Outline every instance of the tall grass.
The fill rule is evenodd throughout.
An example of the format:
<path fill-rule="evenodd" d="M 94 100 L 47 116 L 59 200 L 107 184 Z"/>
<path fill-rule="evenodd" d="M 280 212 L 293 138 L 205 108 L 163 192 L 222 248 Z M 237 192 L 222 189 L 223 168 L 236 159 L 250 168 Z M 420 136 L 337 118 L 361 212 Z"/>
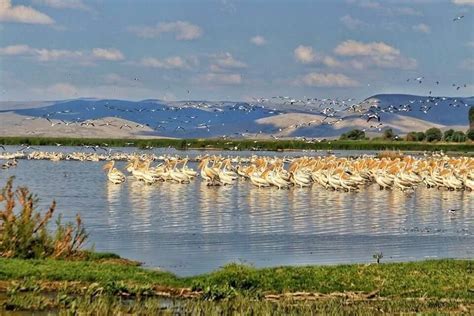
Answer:
<path fill-rule="evenodd" d="M 56 207 L 55 201 L 52 202 L 48 210 L 42 215 L 37 209 L 38 198 L 25 187 L 13 188 L 13 178 L 10 178 L 0 193 L 0 201 L 3 205 L 0 209 L 0 256 L 8 258 L 36 259 L 43 258 L 69 258 L 77 255 L 87 238 L 87 234 L 83 225 L 81 218 L 77 215 L 75 224 L 69 223 L 62 225 L 60 215 L 56 221 L 56 231 L 53 235 L 48 229 L 48 223 L 52 220 Z"/>

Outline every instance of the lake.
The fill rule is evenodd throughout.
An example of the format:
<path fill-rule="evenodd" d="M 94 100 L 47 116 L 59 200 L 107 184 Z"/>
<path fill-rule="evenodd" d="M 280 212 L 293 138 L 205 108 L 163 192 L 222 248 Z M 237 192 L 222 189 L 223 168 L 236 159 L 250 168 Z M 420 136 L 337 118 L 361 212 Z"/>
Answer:
<path fill-rule="evenodd" d="M 141 261 L 147 266 L 160 268 L 184 275 L 208 272 L 230 262 L 242 262 L 262 266 L 373 262 L 372 254 L 383 252 L 382 262 L 417 260 L 432 258 L 474 258 L 474 193 L 466 191 L 447 191 L 418 187 L 414 193 L 404 193 L 397 190 L 381 192 L 376 185 L 371 185 L 358 192 L 344 192 L 328 191 L 314 184 L 311 188 L 280 190 L 273 188 L 256 188 L 247 181 L 237 181 L 233 186 L 209 187 L 198 178 L 189 184 L 161 183 L 149 186 L 128 177 L 123 185 L 110 184 L 102 168 L 105 162 L 19 160 L 18 167 L 0 171 L 0 181 L 2 185 L 9 176 L 16 176 L 15 185 L 26 185 L 41 198 L 40 203 L 43 212 L 54 198 L 58 202 L 57 213 L 63 213 L 65 220 L 73 220 L 76 213 L 80 214 L 90 235 L 88 246 L 94 246 L 96 250 L 114 252 L 124 257 Z M 154 151 L 158 154 L 178 154 L 191 156 L 206 153 L 201 151 L 180 152 L 168 149 Z M 326 152 L 271 153 L 265 155 L 318 155 Z M 79 148 L 45 148 L 40 150 L 73 151 Z M 256 152 L 229 152 L 224 154 L 248 156 Z M 358 155 L 366 152 L 336 152 L 337 155 Z M 125 162 L 118 162 L 117 167 L 123 171 Z M 9 152 L 17 147 L 9 146 Z M 196 164 L 190 163 L 191 167 L 196 168 Z"/>

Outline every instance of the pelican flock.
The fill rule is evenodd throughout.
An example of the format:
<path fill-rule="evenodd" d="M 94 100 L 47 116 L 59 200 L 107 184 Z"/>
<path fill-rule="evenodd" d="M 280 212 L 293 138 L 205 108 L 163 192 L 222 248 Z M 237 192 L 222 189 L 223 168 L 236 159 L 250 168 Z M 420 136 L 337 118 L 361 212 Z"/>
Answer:
<path fill-rule="evenodd" d="M 416 157 L 408 155 L 394 159 L 388 158 L 379 158 L 368 156 L 349 158 L 332 156 L 326 157 L 304 157 L 294 158 L 262 157 L 254 156 L 249 158 L 213 156 L 197 157 L 198 165 L 198 172 L 186 166 L 189 158 L 169 157 L 155 167 L 151 167 L 153 159 L 149 157 L 143 159 L 136 156 L 131 159 L 127 165 L 127 171 L 137 180 L 150 184 L 168 181 L 179 183 L 189 183 L 198 176 L 210 186 L 231 185 L 240 180 L 247 180 L 256 187 L 275 187 L 279 189 L 287 189 L 291 187 L 302 188 L 316 185 L 329 190 L 346 191 L 358 191 L 364 187 L 373 184 L 378 185 L 381 190 L 396 189 L 403 191 L 410 191 L 421 185 L 430 188 L 453 190 L 474 190 L 474 158 L 466 157 L 452 157 L 441 155 L 430 157 Z"/>
<path fill-rule="evenodd" d="M 192 161 L 197 163 L 197 171 L 187 165 L 191 158 L 175 156 L 116 152 L 103 154 L 82 152 L 64 153 L 35 151 L 28 154 L 24 152 L 9 153 L 5 152 L 0 154 L 0 159 L 8 160 L 1 166 L 6 169 L 17 165 L 17 159 L 46 160 L 56 161 L 63 160 L 92 161 L 92 162 L 107 161 L 103 167 L 109 181 L 115 184 L 126 182 L 127 176 L 115 167 L 115 161 L 126 161 L 125 168 L 130 177 L 150 185 L 159 182 L 171 182 L 187 184 L 199 177 L 209 186 L 233 185 L 238 181 L 248 181 L 257 188 L 274 187 L 279 189 L 300 188 L 315 186 L 330 190 L 353 192 L 373 184 L 384 190 L 397 189 L 403 191 L 411 191 L 420 186 L 450 190 L 474 190 L 474 157 L 451 157 L 444 154 L 420 155 L 397 155 L 393 157 L 379 157 L 367 155 L 352 158 L 331 156 L 275 157 L 254 156 L 248 157 L 226 157 L 218 155 L 208 155 L 195 157 Z"/>

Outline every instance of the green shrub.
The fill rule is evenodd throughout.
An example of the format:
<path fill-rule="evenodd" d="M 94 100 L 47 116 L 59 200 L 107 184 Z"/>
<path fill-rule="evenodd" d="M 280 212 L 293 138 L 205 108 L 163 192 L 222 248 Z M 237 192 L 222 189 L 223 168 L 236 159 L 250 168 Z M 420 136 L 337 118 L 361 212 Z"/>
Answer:
<path fill-rule="evenodd" d="M 55 258 L 67 258 L 72 257 L 78 254 L 80 249 L 87 238 L 86 233 L 79 215 L 76 216 L 76 224 L 69 223 L 62 225 L 60 215 L 56 222 L 57 228 L 54 236 L 49 232 L 47 226 L 52 218 L 57 204 L 53 201 L 47 212 L 42 216 L 40 212 L 36 211 L 36 207 L 38 200 L 36 196 L 30 193 L 26 187 L 20 187 L 15 190 L 13 188 L 13 178 L 10 178 L 5 186 L 0 193 L 0 203 L 3 202 L 3 207 L 0 208 L 0 257 L 30 259 Z M 17 205 L 19 206 L 19 211 L 15 210 Z"/>
<path fill-rule="evenodd" d="M 407 134 L 405 138 L 408 141 L 417 141 L 417 132 L 413 132 L 415 131 L 411 132 L 407 133 Z"/>
<path fill-rule="evenodd" d="M 457 142 L 465 142 L 467 140 L 467 136 L 461 131 L 455 131 L 451 136 L 450 141 Z"/>
<path fill-rule="evenodd" d="M 416 132 L 416 140 L 419 141 L 424 141 L 426 138 L 426 134 L 423 132 Z"/>
<path fill-rule="evenodd" d="M 469 140 L 474 141 L 474 129 L 471 129 L 467 131 L 466 135 Z"/>
<path fill-rule="evenodd" d="M 442 133 L 440 129 L 436 128 L 430 128 L 425 132 L 426 136 L 426 139 L 428 142 L 439 141 L 442 139 Z"/>
<path fill-rule="evenodd" d="M 342 134 L 340 137 L 341 140 L 362 140 L 366 138 L 365 133 L 364 131 L 357 129 L 355 129 L 348 132 Z"/>
<path fill-rule="evenodd" d="M 396 136 L 391 128 L 384 130 L 382 137 L 385 140 L 392 140 L 397 137 Z"/>

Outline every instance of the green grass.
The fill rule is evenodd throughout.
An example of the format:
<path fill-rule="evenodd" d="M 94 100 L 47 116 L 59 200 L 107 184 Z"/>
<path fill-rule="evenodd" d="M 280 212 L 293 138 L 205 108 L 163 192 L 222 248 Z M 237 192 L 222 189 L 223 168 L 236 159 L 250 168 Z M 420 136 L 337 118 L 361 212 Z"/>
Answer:
<path fill-rule="evenodd" d="M 360 291 L 369 292 L 380 288 L 382 297 L 395 295 L 403 297 L 422 296 L 444 298 L 472 298 L 474 287 L 474 260 L 433 260 L 417 262 L 376 264 L 364 265 L 360 264 L 329 266 L 281 267 L 258 269 L 250 266 L 235 264 L 229 264 L 218 270 L 207 274 L 182 278 L 168 272 L 150 270 L 134 266 L 91 261 L 36 260 L 0 259 L 0 280 L 18 280 L 27 278 L 48 281 L 78 281 L 103 283 L 123 281 L 132 284 L 149 284 L 176 287 L 193 287 L 197 289 L 205 289 L 209 287 L 231 288 L 240 294 L 269 293 L 280 293 L 302 291 L 325 293 L 352 291 Z"/>
<path fill-rule="evenodd" d="M 23 310 L 66 310 L 86 313 L 90 308 L 105 313 L 159 313 L 180 311 L 187 314 L 216 315 L 241 314 L 270 315 L 307 315 L 322 313 L 378 314 L 382 311 L 390 313 L 401 312 L 447 312 L 472 310 L 474 306 L 474 260 L 433 260 L 403 263 L 359 264 L 328 266 L 279 267 L 258 269 L 247 265 L 231 264 L 207 274 L 190 277 L 179 277 L 171 273 L 146 269 L 137 266 L 111 263 L 118 258 L 109 254 L 92 257 L 86 261 L 0 259 L 0 284 L 5 294 L 0 293 L 0 309 Z M 199 299 L 182 300 L 170 298 L 165 303 L 162 298 L 150 296 L 157 287 L 174 289 L 191 288 L 202 293 Z M 292 297 L 272 301 L 264 300 L 266 294 L 309 292 L 326 294 L 325 298 L 314 301 L 297 301 Z M 45 295 L 44 284 L 50 281 L 60 283 L 55 292 Z M 376 298 L 353 298 L 350 293 L 365 293 L 376 292 Z M 122 292 L 133 297 L 132 301 L 123 301 Z M 347 297 L 333 293 L 348 293 Z M 5 293 L 5 284 L 9 285 Z"/>
<path fill-rule="evenodd" d="M 26 144 L 34 146 L 62 144 L 66 146 L 97 145 L 107 144 L 114 147 L 123 147 L 130 143 L 139 148 L 154 147 L 173 147 L 177 149 L 232 149 L 236 147 L 240 150 L 268 150 L 272 151 L 283 150 L 300 150 L 304 149 L 325 150 L 399 150 L 422 151 L 449 151 L 474 152 L 474 142 L 458 143 L 434 142 L 435 143 L 421 142 L 395 141 L 367 140 L 331 140 L 313 143 L 314 144 L 296 140 L 254 140 L 250 139 L 240 140 L 204 139 L 119 139 L 81 138 L 62 138 L 30 137 L 0 137 L 0 144 L 5 145 L 15 145 Z"/>
<path fill-rule="evenodd" d="M 11 280 L 32 279 L 44 281 L 76 281 L 106 284 L 112 282 L 125 281 L 131 284 L 157 284 L 169 286 L 184 286 L 187 284 L 183 280 L 168 272 L 151 271 L 134 266 L 95 261 L 40 260 L 0 259 L 0 280 Z"/>

